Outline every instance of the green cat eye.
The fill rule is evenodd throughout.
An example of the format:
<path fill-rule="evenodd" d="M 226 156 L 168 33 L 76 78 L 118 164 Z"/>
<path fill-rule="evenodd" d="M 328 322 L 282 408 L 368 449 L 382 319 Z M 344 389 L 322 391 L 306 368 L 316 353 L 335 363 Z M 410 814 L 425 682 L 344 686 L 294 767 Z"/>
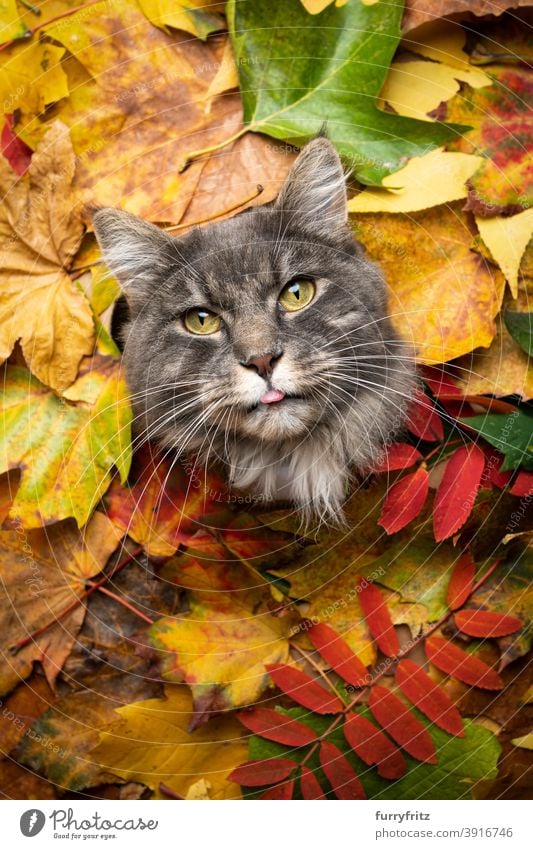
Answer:
<path fill-rule="evenodd" d="M 301 278 L 293 280 L 284 287 L 279 296 L 279 302 L 284 309 L 290 312 L 300 310 L 309 304 L 312 300 L 315 294 L 315 284 L 310 280 Z"/>
<path fill-rule="evenodd" d="M 192 308 L 185 313 L 184 318 L 184 325 L 189 332 L 198 335 L 209 335 L 215 333 L 220 329 L 222 321 L 220 316 L 204 308 Z"/>

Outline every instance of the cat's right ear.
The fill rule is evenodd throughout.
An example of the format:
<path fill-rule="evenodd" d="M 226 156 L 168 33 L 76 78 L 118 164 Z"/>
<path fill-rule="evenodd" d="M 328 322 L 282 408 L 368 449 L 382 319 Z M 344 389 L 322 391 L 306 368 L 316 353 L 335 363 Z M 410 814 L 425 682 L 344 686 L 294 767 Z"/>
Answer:
<path fill-rule="evenodd" d="M 93 215 L 93 224 L 96 237 L 101 249 L 104 261 L 110 271 L 117 279 L 130 305 L 135 308 L 142 306 L 152 292 L 159 279 L 159 274 L 169 267 L 172 242 L 171 237 L 154 225 L 140 219 L 129 213 L 111 208 L 102 208 Z"/>

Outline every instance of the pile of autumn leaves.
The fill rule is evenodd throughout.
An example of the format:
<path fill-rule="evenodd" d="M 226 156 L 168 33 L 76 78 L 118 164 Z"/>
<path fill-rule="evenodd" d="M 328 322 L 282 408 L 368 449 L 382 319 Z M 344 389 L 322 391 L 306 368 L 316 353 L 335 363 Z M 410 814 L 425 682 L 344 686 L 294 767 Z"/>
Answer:
<path fill-rule="evenodd" d="M 5 360 L 0 448 L 0 573 L 2 577 L 0 695 L 16 720 L 2 721 L 0 776 L 6 795 L 54 797 L 63 788 L 108 793 L 205 798 L 239 795 L 238 786 L 226 776 L 248 757 L 243 727 L 229 711 L 273 698 L 272 669 L 302 667 L 322 676 L 339 665 L 310 640 L 306 621 L 325 621 L 365 670 L 372 670 L 383 652 L 354 588 L 363 577 L 379 583 L 390 622 L 418 637 L 444 617 L 450 626 L 449 581 L 466 555 L 472 571 L 468 604 L 501 618 L 512 612 L 520 631 L 466 633 L 478 661 L 504 669 L 528 653 L 531 604 L 525 590 L 531 566 L 527 513 L 533 477 L 532 440 L 529 303 L 533 219 L 527 163 L 530 71 L 525 62 L 524 26 L 509 17 L 479 26 L 467 45 L 466 28 L 440 20 L 400 35 L 401 6 L 283 2 L 273 17 L 268 0 L 224 4 L 135 2 L 93 3 L 45 0 L 39 17 L 13 0 L 6 4 L 0 59 L 0 90 L 3 102 L 0 234 L 4 267 L 0 299 L 0 356 Z M 328 118 L 328 130 L 356 176 L 349 205 L 355 233 L 387 275 L 394 323 L 417 352 L 426 388 L 412 408 L 404 442 L 392 446 L 371 487 L 353 493 L 348 506 L 349 530 L 309 533 L 305 539 L 291 515 L 253 515 L 231 506 L 224 485 L 213 472 L 170 463 L 147 450 L 132 457 L 131 411 L 117 350 L 106 328 L 119 287 L 103 268 L 90 226 L 91 207 L 116 204 L 162 225 L 180 227 L 274 197 L 295 155 L 273 139 L 305 141 Z M 438 764 L 411 763 L 389 792 L 411 798 L 432 792 L 438 769 L 448 776 L 441 793 L 458 797 L 465 782 L 495 775 L 499 746 L 493 733 L 472 722 L 466 737 L 443 742 L 437 727 Z M 305 64 L 286 61 L 294 47 L 271 35 L 281 26 L 297 27 L 303 53 L 330 48 L 340 28 L 349 33 L 337 68 L 315 62 L 316 87 L 311 89 Z M 280 758 L 282 753 L 259 736 L 251 741 L 252 758 Z M 366 796 L 389 791 L 368 768 L 362 779 Z M 332 786 L 330 768 L 310 757 L 321 788 Z M 350 103 L 336 104 L 330 92 L 344 87 L 353 93 Z M 448 686 L 451 699 L 466 695 L 458 673 Z M 461 666 L 433 669 L 435 681 Z M 285 88 L 279 85 L 279 67 L 292 74 Z M 191 151 L 216 147 L 216 153 L 190 158 Z M 148 578 L 145 555 L 161 580 Z M 311 715 L 314 737 L 326 728 Z"/>

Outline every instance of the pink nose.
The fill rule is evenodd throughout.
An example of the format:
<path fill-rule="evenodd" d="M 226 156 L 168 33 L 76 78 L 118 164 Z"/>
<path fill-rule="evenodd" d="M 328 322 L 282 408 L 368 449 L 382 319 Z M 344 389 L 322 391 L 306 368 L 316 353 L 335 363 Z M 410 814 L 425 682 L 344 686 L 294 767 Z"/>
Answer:
<path fill-rule="evenodd" d="M 272 374 L 275 363 L 280 358 L 281 354 L 277 355 L 271 353 L 267 353 L 263 355 L 249 359 L 244 365 L 249 368 L 254 368 L 261 377 L 265 378 L 269 378 Z"/>

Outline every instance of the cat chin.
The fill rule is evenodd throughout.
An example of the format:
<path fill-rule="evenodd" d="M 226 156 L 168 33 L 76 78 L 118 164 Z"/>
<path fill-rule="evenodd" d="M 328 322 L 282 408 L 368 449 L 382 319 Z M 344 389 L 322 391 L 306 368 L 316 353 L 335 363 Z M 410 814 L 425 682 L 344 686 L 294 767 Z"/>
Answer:
<path fill-rule="evenodd" d="M 314 437 L 298 443 L 268 443 L 249 440 L 235 444 L 228 459 L 230 484 L 239 491 L 250 494 L 264 502 L 292 501 L 304 524 L 309 525 L 317 521 L 335 525 L 341 524 L 343 520 L 342 506 L 345 499 L 347 482 L 349 477 L 347 458 L 343 450 L 331 445 L 331 435 L 315 433 Z"/>
<path fill-rule="evenodd" d="M 317 411 L 312 403 L 302 399 L 286 399 L 278 404 L 260 405 L 240 418 L 236 430 L 244 437 L 279 444 L 280 440 L 292 440 L 300 438 L 308 434 L 317 418 Z"/>

